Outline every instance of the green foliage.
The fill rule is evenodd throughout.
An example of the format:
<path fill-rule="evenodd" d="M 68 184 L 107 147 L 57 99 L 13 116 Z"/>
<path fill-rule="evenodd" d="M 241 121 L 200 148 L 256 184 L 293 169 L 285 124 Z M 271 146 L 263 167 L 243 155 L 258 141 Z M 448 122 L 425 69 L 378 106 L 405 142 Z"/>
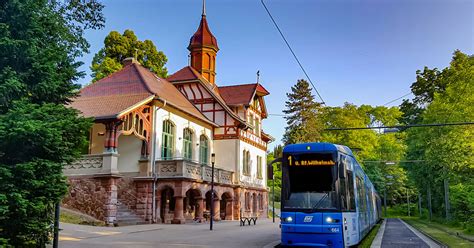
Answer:
<path fill-rule="evenodd" d="M 407 188 L 411 196 L 416 193 L 408 183 L 408 179 L 405 170 L 397 164 L 393 165 L 386 165 L 385 161 L 400 161 L 404 156 L 406 149 L 404 133 L 389 133 L 385 134 L 372 130 L 360 130 L 354 131 L 343 130 L 339 131 L 326 131 L 321 134 L 321 141 L 345 145 L 352 149 L 357 159 L 362 166 L 380 194 L 387 189 L 388 204 L 395 204 L 403 202 L 406 196 Z M 398 119 L 402 114 L 397 107 L 393 107 L 389 108 L 381 106 L 374 107 L 366 105 L 362 105 L 358 107 L 352 104 L 347 103 L 341 107 L 324 107 L 320 116 L 321 120 L 325 128 L 346 127 L 369 127 L 399 124 Z M 386 178 L 389 174 L 392 178 Z"/>
<path fill-rule="evenodd" d="M 281 165 L 279 164 L 273 164 L 274 174 L 274 181 L 270 179 L 267 180 L 267 184 L 270 189 L 274 188 L 273 187 L 273 184 L 275 184 L 275 200 L 276 202 L 280 202 L 281 196 L 282 174 Z M 268 164 L 275 159 L 281 157 L 282 155 L 282 148 L 284 148 L 280 145 L 277 145 L 274 149 L 274 151 L 269 153 L 267 156 L 267 164 Z M 270 199 L 269 199 L 271 202 L 272 198 L 271 200 L 272 195 L 270 195 Z"/>
<path fill-rule="evenodd" d="M 444 216 L 444 192 L 443 181 L 448 179 L 450 184 L 452 213 L 453 217 L 459 222 L 472 222 L 474 213 L 474 197 L 472 193 L 474 181 L 472 177 L 474 173 L 474 128 L 470 126 L 446 126 L 442 127 L 411 129 L 407 130 L 408 159 L 422 161 L 422 162 L 406 167 L 413 182 L 426 198 L 427 187 L 431 186 L 433 213 L 438 216 Z M 455 51 L 451 64 L 435 77 L 432 77 L 430 86 L 434 85 L 438 87 L 429 87 L 424 84 L 425 90 L 414 91 L 414 94 L 424 101 L 426 106 L 417 118 L 419 123 L 434 123 L 469 122 L 474 120 L 474 57 Z"/>
<path fill-rule="evenodd" d="M 381 224 L 379 223 L 380 224 L 376 224 L 363 240 L 357 245 L 357 248 L 370 248 L 372 244 L 372 243 L 376 236 L 380 228 Z"/>
<path fill-rule="evenodd" d="M 167 69 L 165 66 L 167 58 L 163 52 L 158 50 L 151 40 L 140 41 L 132 30 L 125 30 L 122 35 L 116 31 L 111 31 L 104 40 L 104 46 L 94 57 L 91 66 L 93 81 L 96 81 L 109 75 L 122 68 L 122 60 L 128 57 L 134 57 L 145 67 L 159 76 L 163 78 L 167 78 Z"/>
<path fill-rule="evenodd" d="M 283 142 L 286 144 L 310 142 L 317 142 L 320 138 L 321 125 L 318 122 L 317 116 L 319 113 L 321 105 L 315 101 L 314 97 L 311 93 L 311 89 L 308 82 L 302 79 L 297 81 L 296 85 L 291 87 L 291 93 L 287 93 L 288 100 L 285 102 L 286 108 L 283 112 L 288 116 L 285 117 L 287 124 L 283 138 Z"/>
<path fill-rule="evenodd" d="M 80 149 L 86 141 L 86 132 L 90 127 L 90 120 L 78 117 L 78 112 L 65 106 L 76 94 L 79 87 L 73 82 L 84 74 L 77 71 L 80 64 L 74 60 L 88 50 L 88 43 L 82 36 L 85 28 L 101 28 L 104 20 L 101 11 L 103 6 L 95 1 L 72 0 L 68 1 L 42 0 L 8 0 L 0 2 L 0 135 L 0 202 L 0 245 L 8 247 L 44 247 L 50 235 L 54 206 L 66 192 L 67 186 L 62 171 L 63 164 L 69 163 L 80 154 Z"/>

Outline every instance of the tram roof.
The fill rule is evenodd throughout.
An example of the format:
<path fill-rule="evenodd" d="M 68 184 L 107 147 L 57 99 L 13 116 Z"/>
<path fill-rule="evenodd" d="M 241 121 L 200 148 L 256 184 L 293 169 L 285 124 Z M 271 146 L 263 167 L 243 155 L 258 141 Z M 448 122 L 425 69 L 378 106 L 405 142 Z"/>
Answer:
<path fill-rule="evenodd" d="M 351 150 L 346 146 L 330 143 L 320 142 L 316 143 L 307 143 L 291 144 L 284 147 L 283 152 L 286 153 L 301 153 L 322 152 L 340 152 L 353 156 L 353 154 Z"/>

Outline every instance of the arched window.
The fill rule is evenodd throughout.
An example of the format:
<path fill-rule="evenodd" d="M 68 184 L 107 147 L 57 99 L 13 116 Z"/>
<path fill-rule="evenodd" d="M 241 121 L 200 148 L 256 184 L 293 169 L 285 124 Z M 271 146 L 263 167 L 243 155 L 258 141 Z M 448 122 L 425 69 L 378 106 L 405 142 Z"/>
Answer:
<path fill-rule="evenodd" d="M 262 158 L 261 156 L 257 156 L 257 178 L 262 179 L 263 179 L 262 170 Z"/>
<path fill-rule="evenodd" d="M 205 135 L 201 135 L 200 137 L 199 152 L 199 162 L 202 164 L 208 164 L 209 144 L 207 137 Z"/>
<path fill-rule="evenodd" d="M 249 174 L 250 176 L 250 152 L 245 150 L 243 152 L 243 174 L 248 176 Z"/>
<path fill-rule="evenodd" d="M 192 129 L 186 128 L 183 131 L 183 154 L 185 159 L 187 159 L 191 160 L 192 158 L 192 150 L 193 138 L 193 134 L 191 130 Z"/>
<path fill-rule="evenodd" d="M 173 157 L 174 147 L 174 135 L 175 129 L 174 131 L 174 126 L 169 120 L 165 120 L 163 123 L 162 145 L 162 158 L 165 159 L 170 159 Z"/>

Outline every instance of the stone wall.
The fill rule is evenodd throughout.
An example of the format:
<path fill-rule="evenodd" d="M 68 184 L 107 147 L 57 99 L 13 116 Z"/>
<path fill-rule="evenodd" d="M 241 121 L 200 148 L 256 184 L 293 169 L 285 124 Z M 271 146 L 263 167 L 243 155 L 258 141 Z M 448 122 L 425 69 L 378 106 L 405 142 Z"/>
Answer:
<path fill-rule="evenodd" d="M 67 208 L 76 210 L 94 217 L 105 222 L 111 226 L 116 221 L 117 207 L 116 209 L 117 199 L 117 193 L 116 178 L 109 177 L 101 178 L 81 177 L 73 178 L 68 178 L 69 189 L 68 193 L 62 202 L 63 206 Z"/>

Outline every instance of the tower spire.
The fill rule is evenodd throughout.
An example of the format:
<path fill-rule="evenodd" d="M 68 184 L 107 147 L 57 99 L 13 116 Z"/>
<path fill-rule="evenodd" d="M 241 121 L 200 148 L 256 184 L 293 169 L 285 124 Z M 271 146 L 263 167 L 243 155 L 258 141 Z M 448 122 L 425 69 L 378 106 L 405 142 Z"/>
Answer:
<path fill-rule="evenodd" d="M 206 15 L 206 9 L 205 0 L 203 0 L 202 12 L 202 16 L 205 17 Z"/>
<path fill-rule="evenodd" d="M 191 58 L 190 62 L 192 67 L 211 83 L 215 83 L 215 63 L 216 55 L 219 49 L 218 47 L 217 40 L 211 32 L 207 22 L 206 13 L 206 7 L 205 0 L 202 0 L 202 16 L 199 27 L 192 37 L 191 37 L 188 49 L 190 52 Z"/>

